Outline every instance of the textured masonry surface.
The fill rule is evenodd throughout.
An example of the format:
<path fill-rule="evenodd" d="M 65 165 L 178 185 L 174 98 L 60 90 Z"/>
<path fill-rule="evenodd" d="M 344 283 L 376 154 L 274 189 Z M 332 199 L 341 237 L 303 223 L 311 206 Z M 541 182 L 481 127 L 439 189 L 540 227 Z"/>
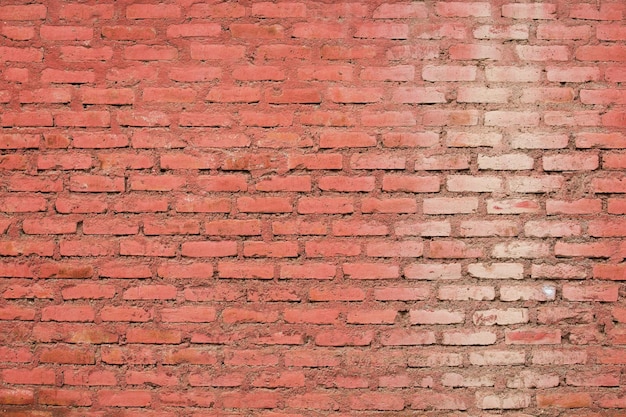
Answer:
<path fill-rule="evenodd" d="M 626 416 L 626 263 L 626 175 L 626 3 L 618 0 L 360 2 L 318 1 L 120 1 L 2 0 L 0 6 L 0 414 L 5 417 L 422 416 Z"/>

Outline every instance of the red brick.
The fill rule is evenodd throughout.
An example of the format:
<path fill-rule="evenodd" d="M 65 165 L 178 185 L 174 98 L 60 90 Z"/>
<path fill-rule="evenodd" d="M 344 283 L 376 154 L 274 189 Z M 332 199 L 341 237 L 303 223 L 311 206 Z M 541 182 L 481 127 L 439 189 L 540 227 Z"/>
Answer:
<path fill-rule="evenodd" d="M 206 24 L 196 23 L 192 24 L 186 23 L 188 24 L 172 25 L 167 27 L 166 35 L 170 38 L 187 37 L 213 37 L 218 36 L 222 33 L 222 29 L 221 25 L 214 23 L 204 23 Z"/>
<path fill-rule="evenodd" d="M 335 265 L 322 263 L 303 263 L 299 264 L 284 264 L 280 266 L 280 278 L 285 279 L 308 279 L 329 280 L 334 278 L 337 272 L 337 268 Z"/>
<path fill-rule="evenodd" d="M 518 393 L 497 394 L 493 393 L 480 392 L 476 394 L 476 402 L 478 407 L 482 409 L 523 409 L 530 406 L 531 402 L 531 398 L 530 394 Z"/>
<path fill-rule="evenodd" d="M 360 78 L 363 80 L 378 81 L 413 81 L 416 69 L 412 66 L 395 66 L 393 67 L 365 67 L 360 73 Z"/>
<path fill-rule="evenodd" d="M 144 45 L 134 45 L 132 46 L 128 46 L 124 48 L 124 59 L 134 61 L 157 61 L 164 60 L 162 61 L 175 60 L 178 56 L 178 50 L 172 47 L 155 45 L 156 46 Z"/>
<path fill-rule="evenodd" d="M 408 25 L 399 23 L 378 23 L 374 22 L 372 23 L 362 23 L 356 25 L 354 37 L 359 38 L 374 38 L 397 39 L 408 39 L 409 29 Z"/>
<path fill-rule="evenodd" d="M 599 199 L 579 199 L 581 200 L 571 201 L 548 200 L 546 203 L 546 212 L 548 215 L 555 214 L 588 214 L 599 213 L 602 209 L 602 201 Z"/>
<path fill-rule="evenodd" d="M 593 178 L 591 185 L 593 190 L 597 193 L 622 193 L 626 192 L 626 181 L 622 178 Z"/>
<path fill-rule="evenodd" d="M 502 190 L 502 181 L 499 177 L 481 176 L 476 177 L 472 176 L 464 176 L 457 175 L 453 176 L 448 176 L 446 183 L 446 187 L 448 191 L 457 192 L 496 192 Z"/>
<path fill-rule="evenodd" d="M 20 62 L 24 63 L 31 62 L 41 62 L 43 58 L 42 51 L 41 49 L 33 48 L 20 48 L 16 47 L 0 46 L 0 57 L 2 57 L 2 60 L 6 62 Z"/>
<path fill-rule="evenodd" d="M 383 90 L 379 88 L 363 88 L 333 87 L 328 89 L 327 95 L 329 100 L 336 103 L 362 103 L 360 104 L 379 102 L 382 98 L 383 94 Z"/>
<path fill-rule="evenodd" d="M 590 407 L 592 403 L 592 397 L 587 393 L 546 393 L 546 394 L 537 394 L 537 405 L 542 408 L 552 407 L 565 408 L 575 408 Z"/>
<path fill-rule="evenodd" d="M 459 230 L 461 236 L 470 237 L 502 236 L 517 236 L 519 233 L 519 227 L 516 222 L 503 220 L 505 221 L 480 221 L 465 221 L 461 222 Z"/>
<path fill-rule="evenodd" d="M 101 28 L 102 36 L 114 40 L 148 40 L 156 38 L 156 30 L 151 27 L 120 26 L 105 26 Z"/>
<path fill-rule="evenodd" d="M 309 292 L 309 300 L 313 302 L 338 301 L 362 301 L 365 297 L 365 293 L 361 288 L 351 287 L 346 288 L 344 287 L 339 288 L 329 287 L 318 287 L 320 286 L 312 288 Z"/>
<path fill-rule="evenodd" d="M 34 27 L 22 26 L 11 26 L 5 25 L 2 29 L 2 35 L 12 40 L 19 41 L 23 41 L 32 39 L 35 35 L 35 31 Z M 21 77 L 15 77 L 19 79 Z M 17 80 L 15 81 L 24 82 Z M 24 69 L 22 70 L 29 71 Z"/>
<path fill-rule="evenodd" d="M 66 364 L 87 365 L 91 365 L 95 364 L 95 355 L 93 351 L 88 349 L 61 347 L 55 348 L 46 348 L 41 350 L 40 355 L 40 362 L 45 363 Z"/>
<path fill-rule="evenodd" d="M 626 48 L 622 45 L 612 45 L 608 46 L 602 45 L 598 45 L 594 46 L 581 46 L 576 49 L 575 54 L 575 58 L 581 61 L 626 61 Z"/>
<path fill-rule="evenodd" d="M 274 392 L 254 392 L 243 394 L 236 392 L 226 393 L 221 396 L 224 407 L 229 408 L 256 409 L 272 409 L 277 407 L 278 402 L 280 399 L 280 393 Z"/>
<path fill-rule="evenodd" d="M 544 221 L 530 221 L 525 224 L 524 232 L 527 237 L 563 237 L 578 236 L 583 232 L 580 224 L 574 222 Z"/>
<path fill-rule="evenodd" d="M 115 287 L 107 285 L 87 284 L 81 284 L 70 287 L 67 287 L 62 290 L 63 299 L 67 300 L 70 299 L 109 299 L 114 297 L 116 293 Z"/>
<path fill-rule="evenodd" d="M 540 69 L 536 67 L 526 66 L 519 67 L 501 66 L 490 66 L 485 69 L 485 75 L 488 81 L 499 82 L 534 82 L 539 81 L 541 73 Z"/>
<path fill-rule="evenodd" d="M 600 70 L 595 67 L 571 67 L 567 68 L 557 67 L 546 67 L 548 81 L 557 82 L 577 82 L 596 81 L 600 79 Z"/>
<path fill-rule="evenodd" d="M 396 394 L 380 393 L 367 393 L 349 397 L 350 407 L 353 410 L 366 410 L 389 411 L 399 411 L 405 409 L 405 402 L 402 396 Z"/>
<path fill-rule="evenodd" d="M 457 102 L 480 103 L 507 103 L 511 94 L 510 90 L 503 88 L 494 88 L 472 87 L 463 87 L 458 89 L 457 94 Z M 488 140 L 489 136 L 487 136 L 486 141 Z"/>
<path fill-rule="evenodd" d="M 0 389 L 0 404 L 7 405 L 30 405 L 35 403 L 33 390 L 27 389 L 3 388 L 5 389 Z"/>
<path fill-rule="evenodd" d="M 616 3 L 609 3 L 607 4 L 603 4 L 599 7 L 589 4 L 574 4 L 570 10 L 570 18 L 576 19 L 597 20 L 621 20 L 623 16 L 622 7 Z"/>
<path fill-rule="evenodd" d="M 450 47 L 449 49 L 450 59 L 457 60 L 501 60 L 504 52 L 502 47 L 498 46 L 475 44 L 458 44 Z"/>
<path fill-rule="evenodd" d="M 570 88 L 528 88 L 523 91 L 520 101 L 523 103 L 564 103 L 573 101 L 574 97 L 574 91 Z"/>
<path fill-rule="evenodd" d="M 5 369 L 2 373 L 2 378 L 5 383 L 23 385 L 23 384 L 32 385 L 54 385 L 56 380 L 55 371 L 50 368 L 37 367 L 39 368 L 27 369 L 16 368 L 14 369 Z"/>
<path fill-rule="evenodd" d="M 243 124 L 247 126 L 262 127 L 267 127 L 290 126 L 293 124 L 293 112 L 283 112 L 279 113 L 273 112 L 272 113 L 266 112 L 261 112 L 241 111 L 239 115 Z"/>
<path fill-rule="evenodd" d="M 373 58 L 381 53 L 380 49 L 360 46 L 350 47 L 330 45 L 326 45 L 321 48 L 321 53 L 322 59 L 333 60 L 348 60 L 364 58 Z"/>
<path fill-rule="evenodd" d="M 308 257 L 322 257 L 345 256 L 356 256 L 360 254 L 361 250 L 359 244 L 349 243 L 349 241 L 337 240 L 319 240 L 315 241 L 308 241 L 305 245 L 305 252 Z M 327 271 L 331 273 L 331 270 Z"/>
<path fill-rule="evenodd" d="M 47 7 L 42 4 L 33 4 L 29 5 L 8 5 L 0 7 L 0 19 L 14 21 L 24 21 L 45 19 L 47 15 Z"/>
<path fill-rule="evenodd" d="M 493 300 L 495 297 L 495 291 L 493 287 L 489 286 L 443 286 L 439 288 L 437 298 L 441 300 Z"/>
<path fill-rule="evenodd" d="M 108 390 L 101 390 L 97 392 L 97 401 L 101 406 L 116 407 L 145 407 L 150 406 L 152 399 L 151 391 L 129 390 L 120 391 Z"/>
<path fill-rule="evenodd" d="M 544 121 L 546 125 L 555 126 L 598 126 L 601 124 L 601 120 L 600 116 L 597 112 L 589 111 L 570 112 L 546 111 L 544 114 Z M 610 120 L 615 114 L 610 114 L 606 120 Z"/>
<path fill-rule="evenodd" d="M 423 123 L 427 126 L 468 126 L 477 125 L 479 113 L 475 110 L 426 110 L 423 115 Z"/>
<path fill-rule="evenodd" d="M 85 322 L 94 321 L 95 317 L 95 313 L 91 306 L 51 306 L 43 308 L 41 320 L 44 321 L 74 321 Z"/>
<path fill-rule="evenodd" d="M 317 66 L 305 66 L 297 68 L 297 73 L 298 79 L 305 80 L 332 81 L 352 81 L 354 72 L 354 68 L 352 66 L 340 65 L 332 65 L 328 66 L 321 65 Z"/>
<path fill-rule="evenodd" d="M 534 3 L 529 4 L 506 4 L 502 6 L 502 16 L 517 19 L 555 19 L 556 15 L 557 5 L 548 3 L 549 4 Z"/>
<path fill-rule="evenodd" d="M 618 287 L 614 284 L 590 285 L 582 286 L 571 284 L 563 285 L 563 299 L 570 301 L 586 301 L 609 302 L 613 302 L 617 300 L 618 296 Z"/>
<path fill-rule="evenodd" d="M 440 181 L 438 177 L 432 176 L 425 176 L 421 177 L 417 176 L 395 176 L 387 175 L 383 177 L 382 187 L 383 191 L 421 192 L 438 192 L 440 188 Z"/>
<path fill-rule="evenodd" d="M 602 133 L 582 132 L 577 134 L 575 143 L 577 148 L 590 148 L 615 149 L 621 149 L 626 147 L 626 136 L 619 133 Z"/>
<path fill-rule="evenodd" d="M 610 394 L 604 396 L 600 398 L 599 403 L 601 407 L 606 408 L 624 408 L 624 397 L 614 394 Z"/>
<path fill-rule="evenodd" d="M 180 17 L 181 13 L 180 7 L 175 5 L 163 4 L 134 4 L 126 7 L 126 17 L 129 19 L 161 19 L 176 18 Z"/>
<path fill-rule="evenodd" d="M 219 242 L 184 242 L 181 249 L 181 253 L 183 256 L 194 257 L 214 257 L 233 256 L 237 255 L 237 242 L 221 241 Z"/>
<path fill-rule="evenodd" d="M 246 16 L 246 9 L 244 6 L 237 4 L 225 3 L 209 4 L 204 4 L 200 3 L 194 4 L 190 7 L 187 13 L 187 17 L 206 18 L 206 17 L 227 18 L 236 18 Z"/>
<path fill-rule="evenodd" d="M 392 279 L 399 278 L 399 270 L 398 266 L 394 265 L 367 263 L 347 263 L 343 265 L 343 271 L 346 277 L 352 279 L 363 279 L 367 280 L 372 279 Z"/>
<path fill-rule="evenodd" d="M 62 406 L 92 406 L 91 393 L 88 391 L 81 391 L 57 389 L 41 389 L 39 393 L 39 404 Z"/>
<path fill-rule="evenodd" d="M 149 80 L 153 81 L 156 80 L 157 74 L 156 70 L 151 67 L 144 66 L 140 64 L 133 64 L 129 66 L 121 68 L 115 67 L 106 72 L 106 79 L 118 85 L 125 86 L 132 86 L 143 80 Z"/>
<path fill-rule="evenodd" d="M 204 234 L 212 235 L 231 236 L 246 236 L 261 235 L 261 222 L 258 220 L 216 220 L 207 222 L 204 225 Z"/>
<path fill-rule="evenodd" d="M 439 410 L 467 410 L 473 398 L 468 397 L 467 395 L 449 393 L 436 393 L 432 395 L 424 396 L 421 393 L 412 398 L 411 409 L 426 410 L 432 409 Z"/>
<path fill-rule="evenodd" d="M 294 24 L 293 33 L 292 37 L 310 39 L 339 39 L 347 37 L 347 31 L 344 25 L 329 23 L 321 23 L 311 22 L 309 23 L 298 23 Z"/>
<path fill-rule="evenodd" d="M 483 2 L 471 2 L 467 3 L 459 2 L 438 2 L 435 6 L 435 11 L 437 15 L 444 17 L 491 17 L 491 7 L 489 3 Z"/>
<path fill-rule="evenodd" d="M 613 386 L 619 386 L 619 375 L 614 373 L 598 373 L 591 371 L 593 372 L 577 373 L 568 373 L 566 376 L 566 384 L 574 386 L 587 386 L 591 387 L 606 386 L 610 387 Z"/>
<path fill-rule="evenodd" d="M 478 208 L 478 199 L 471 197 L 448 198 L 442 197 L 438 197 L 436 198 L 430 198 L 424 199 L 423 210 L 425 214 L 449 214 L 470 213 L 474 213 Z"/>
<path fill-rule="evenodd" d="M 340 311 L 335 309 L 286 309 L 283 314 L 285 321 L 289 323 L 301 323 L 324 324 L 331 324 L 336 323 L 340 313 Z"/>
<path fill-rule="evenodd" d="M 325 235 L 328 231 L 328 227 L 325 222 L 308 222 L 300 220 L 296 220 L 294 221 L 284 221 L 286 222 L 278 221 L 272 222 L 272 232 L 276 235 Z"/>
<path fill-rule="evenodd" d="M 191 43 L 191 58 L 198 60 L 235 60 L 243 57 L 245 52 L 245 47 L 238 45 L 221 45 L 217 44 L 213 45 L 209 44 Z"/>
<path fill-rule="evenodd" d="M 168 263 L 163 263 L 158 266 L 157 271 L 158 276 L 168 279 L 202 279 L 211 278 L 213 274 L 213 268 L 211 263 L 194 263 L 190 264 Z"/>
<path fill-rule="evenodd" d="M 270 25 L 253 24 L 243 23 L 234 23 L 229 26 L 231 34 L 234 38 L 253 39 L 280 39 L 284 37 L 284 27 L 278 24 Z"/>
<path fill-rule="evenodd" d="M 465 319 L 465 315 L 462 311 L 442 310 L 410 310 L 410 323 L 416 325 L 451 324 L 463 323 Z"/>
<path fill-rule="evenodd" d="M 182 67 L 178 68 L 173 68 L 169 71 L 168 76 L 171 80 L 182 82 L 207 82 L 216 79 L 220 79 L 222 76 L 222 69 L 218 67 Z"/>
<path fill-rule="evenodd" d="M 274 176 L 258 182 L 255 185 L 255 189 L 258 191 L 272 192 L 277 191 L 304 192 L 309 192 L 311 189 L 311 176 L 286 176 L 284 177 Z"/>
<path fill-rule="evenodd" d="M 546 155 L 543 158 L 543 167 L 545 171 L 585 171 L 594 170 L 599 167 L 599 158 L 597 154 L 591 153 L 584 153 L 580 152 L 576 153 L 573 152 L 568 154 Z"/>
<path fill-rule="evenodd" d="M 251 279 L 272 279 L 274 276 L 274 266 L 269 263 L 245 262 L 234 263 L 228 262 L 220 262 L 218 265 L 218 274 L 220 278 Z"/>
<path fill-rule="evenodd" d="M 17 112 L 19 113 L 5 112 L 0 119 L 3 127 L 49 127 L 53 126 L 52 114 L 48 112 Z"/>
<path fill-rule="evenodd" d="M 610 82 L 617 82 L 624 81 L 626 78 L 626 67 L 623 67 L 619 66 L 617 67 L 610 67 L 606 68 L 605 73 L 605 79 Z"/>
<path fill-rule="evenodd" d="M 608 200 L 608 204 L 607 211 L 609 214 L 626 214 L 626 199 L 609 198 Z"/>
<path fill-rule="evenodd" d="M 449 331 L 444 331 L 443 334 L 442 345 L 493 345 L 496 341 L 496 334 L 489 331 L 476 332 L 464 331 L 457 332 Z"/>
<path fill-rule="evenodd" d="M 446 101 L 444 88 L 431 88 L 409 87 L 400 87 L 394 90 L 392 98 L 392 102 L 404 103 L 405 104 L 409 103 L 422 104 L 445 103 Z"/>
<path fill-rule="evenodd" d="M 443 66 L 426 66 L 423 68 L 422 75 L 423 79 L 427 81 L 473 81 L 476 79 L 477 69 L 475 66 L 459 66 L 445 65 Z"/>
<path fill-rule="evenodd" d="M 14 155 L 4 155 L 0 156 L 0 170 L 7 171 L 12 170 L 16 170 L 23 171 L 27 169 L 28 165 L 30 165 L 30 159 L 23 155 L 12 154 Z M 89 160 L 91 161 L 91 157 Z"/>
<path fill-rule="evenodd" d="M 484 253 L 482 249 L 468 246 L 464 241 L 458 240 L 439 240 L 435 241 L 430 241 L 429 250 L 426 256 L 430 258 L 480 258 L 484 256 Z"/>
<path fill-rule="evenodd" d="M 376 236 L 387 235 L 389 232 L 389 227 L 383 223 L 362 221 L 353 221 L 348 220 L 344 221 L 337 221 L 332 223 L 332 234 L 335 236 Z"/>
<path fill-rule="evenodd" d="M 403 111 L 405 112 L 363 112 L 361 115 L 361 123 L 367 127 L 383 127 L 406 126 L 413 126 L 416 124 L 416 120 L 412 112 Z"/>
<path fill-rule="evenodd" d="M 170 285 L 143 285 L 145 286 L 132 287 L 124 291 L 123 298 L 126 300 L 170 300 L 176 298 L 176 288 Z"/>
<path fill-rule="evenodd" d="M 391 3 L 383 3 L 374 10 L 373 18 L 379 19 L 402 18 L 400 19 L 412 18 L 423 19 L 427 17 L 427 9 L 425 4 L 417 3 L 399 3 L 395 4 Z"/>
<path fill-rule="evenodd" d="M 337 197 L 322 197 L 318 198 L 314 197 L 306 197 L 299 200 L 297 204 L 297 211 L 301 214 L 316 214 L 351 213 L 354 211 L 353 200 L 349 198 Z"/>
<path fill-rule="evenodd" d="M 521 40 L 528 39 L 529 35 L 529 30 L 527 25 L 521 24 L 517 24 L 513 25 L 485 25 L 477 27 L 473 32 L 474 37 L 478 39 L 491 39 L 514 40 Z"/>
<path fill-rule="evenodd" d="M 561 334 L 560 330 L 553 330 L 527 329 L 525 330 L 505 330 L 505 343 L 508 344 L 561 344 Z"/>
<path fill-rule="evenodd" d="M 7 187 L 9 191 L 19 191 L 42 192 L 60 192 L 62 189 L 61 181 L 57 179 L 48 179 L 40 177 L 31 177 L 18 174 L 15 174 L 7 178 Z"/>
<path fill-rule="evenodd" d="M 374 289 L 374 299 L 378 301 L 411 301 L 424 300 L 428 298 L 430 294 L 430 290 L 426 287 L 381 287 Z"/>
<path fill-rule="evenodd" d="M 40 35 L 43 40 L 52 41 L 76 41 L 83 40 L 81 41 L 91 40 L 93 37 L 93 30 L 92 28 L 77 26 L 58 26 L 42 25 L 40 29 Z"/>
<path fill-rule="evenodd" d="M 361 201 L 361 211 L 364 213 L 413 213 L 417 212 L 417 204 L 415 199 L 409 198 L 385 199 L 378 199 L 368 198 Z"/>
<path fill-rule="evenodd" d="M 353 17 L 365 17 L 368 12 L 368 7 L 361 3 L 349 3 L 333 4 L 331 3 L 320 9 L 316 11 L 320 16 L 330 18 Z"/>
<path fill-rule="evenodd" d="M 297 257 L 299 251 L 297 243 L 293 242 L 275 242 L 269 243 L 263 242 L 249 241 L 244 243 L 243 255 L 247 257 Z"/>
<path fill-rule="evenodd" d="M 423 252 L 423 242 L 413 241 L 387 242 L 381 241 L 376 242 L 371 242 L 366 245 L 366 255 L 370 257 L 420 257 Z"/>
<path fill-rule="evenodd" d="M 44 88 L 27 91 L 21 91 L 19 97 L 20 103 L 67 103 L 71 101 L 71 90 L 64 88 Z"/>
<path fill-rule="evenodd" d="M 184 112 L 180 114 L 179 122 L 179 126 L 192 127 L 227 127 L 231 125 L 232 121 L 230 115 L 223 113 L 212 113 L 214 114 Z"/>
<path fill-rule="evenodd" d="M 623 264 L 596 264 L 593 268 L 593 274 L 594 278 L 598 279 L 618 281 L 626 280 L 626 266 Z"/>
<path fill-rule="evenodd" d="M 107 322 L 145 322 L 151 320 L 152 316 L 151 312 L 147 311 L 142 308 L 134 307 L 104 307 L 100 312 L 101 320 Z M 114 383 L 109 385 L 116 385 Z"/>
<path fill-rule="evenodd" d="M 237 207 L 240 212 L 245 213 L 245 212 L 252 213 L 279 213 L 292 212 L 293 208 L 290 199 L 279 197 L 241 197 L 237 199 Z"/>
<path fill-rule="evenodd" d="M 38 148 L 40 143 L 40 135 L 28 134 L 2 134 L 0 137 L 0 149 L 19 149 Z"/>
<path fill-rule="evenodd" d="M 593 237 L 619 237 L 626 236 L 626 223 L 621 219 L 608 219 L 604 220 L 593 220 L 589 222 L 588 227 L 588 234 Z"/>
<path fill-rule="evenodd" d="M 414 34 L 420 39 L 452 39 L 463 40 L 468 38 L 469 31 L 467 26 L 461 23 L 451 22 L 437 23 L 420 25 L 414 29 Z M 396 57 L 398 55 L 419 57 L 421 59 L 436 59 L 439 51 L 437 46 L 433 44 L 433 47 L 405 46 L 407 47 L 398 46 L 391 49 L 388 55 Z"/>

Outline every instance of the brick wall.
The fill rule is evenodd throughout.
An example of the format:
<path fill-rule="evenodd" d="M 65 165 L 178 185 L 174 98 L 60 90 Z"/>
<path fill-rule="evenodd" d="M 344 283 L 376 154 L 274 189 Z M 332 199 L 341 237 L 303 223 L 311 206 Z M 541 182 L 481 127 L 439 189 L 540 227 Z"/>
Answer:
<path fill-rule="evenodd" d="M 6 417 L 343 416 L 624 416 L 626 412 L 626 307 L 624 303 L 626 213 L 626 89 L 626 3 L 619 0 L 521 2 L 507 1 L 344 2 L 328 1 L 278 2 L 173 0 L 163 4 L 128 1 L 3 0 L 0 6 L 0 411 Z"/>

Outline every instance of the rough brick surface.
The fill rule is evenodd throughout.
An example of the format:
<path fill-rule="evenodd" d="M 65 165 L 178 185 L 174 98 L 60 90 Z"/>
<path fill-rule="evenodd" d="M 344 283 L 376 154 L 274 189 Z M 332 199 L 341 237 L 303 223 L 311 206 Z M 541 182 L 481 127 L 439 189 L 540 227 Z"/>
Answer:
<path fill-rule="evenodd" d="M 0 415 L 10 417 L 173 417 L 516 416 L 625 416 L 626 403 L 626 262 L 626 3 L 621 0 L 238 1 L 156 0 L 137 1 L 1 0 L 0 6 Z"/>

